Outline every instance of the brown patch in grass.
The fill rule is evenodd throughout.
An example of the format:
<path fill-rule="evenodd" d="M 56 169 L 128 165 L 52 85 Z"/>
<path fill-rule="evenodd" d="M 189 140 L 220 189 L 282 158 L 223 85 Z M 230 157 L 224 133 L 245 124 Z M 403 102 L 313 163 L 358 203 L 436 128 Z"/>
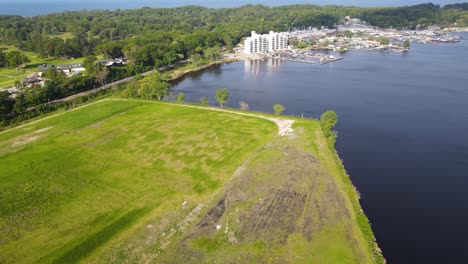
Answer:
<path fill-rule="evenodd" d="M 41 134 L 51 129 L 53 127 L 51 126 L 45 128 L 39 129 L 30 133 L 24 134 L 11 139 L 10 138 L 11 146 L 12 147 L 17 147 L 22 146 L 35 141 L 41 138 L 46 136 L 48 134 Z"/>
<path fill-rule="evenodd" d="M 49 127 L 44 128 L 34 131 L 33 133 L 37 134 L 40 133 L 50 130 L 53 126 L 49 126 Z"/>
<path fill-rule="evenodd" d="M 302 214 L 307 196 L 306 194 L 297 192 L 293 186 L 288 184 L 279 189 L 271 189 L 267 196 L 258 203 L 252 214 L 248 217 L 247 222 L 242 228 L 241 231 L 245 238 L 252 240 L 263 239 L 261 240 L 269 241 L 273 238 L 277 240 L 283 245 L 286 241 L 288 236 L 295 231 L 298 218 Z"/>
<path fill-rule="evenodd" d="M 37 140 L 44 136 L 45 135 L 41 135 L 33 136 L 29 134 L 25 135 L 23 135 L 19 137 L 14 138 L 12 143 L 12 147 L 16 147 L 24 145 Z"/>

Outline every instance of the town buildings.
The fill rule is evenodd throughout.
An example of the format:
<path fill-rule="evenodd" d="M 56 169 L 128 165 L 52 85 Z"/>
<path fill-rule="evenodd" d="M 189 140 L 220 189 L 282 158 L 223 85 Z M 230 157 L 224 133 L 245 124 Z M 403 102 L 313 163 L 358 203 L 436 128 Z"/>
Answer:
<path fill-rule="evenodd" d="M 278 50 L 283 50 L 287 49 L 288 45 L 288 37 L 284 34 L 271 31 L 267 34 L 258 34 L 254 31 L 251 31 L 251 37 L 246 37 L 244 44 L 244 52 L 252 54 L 253 53 L 263 53 L 270 52 Z"/>

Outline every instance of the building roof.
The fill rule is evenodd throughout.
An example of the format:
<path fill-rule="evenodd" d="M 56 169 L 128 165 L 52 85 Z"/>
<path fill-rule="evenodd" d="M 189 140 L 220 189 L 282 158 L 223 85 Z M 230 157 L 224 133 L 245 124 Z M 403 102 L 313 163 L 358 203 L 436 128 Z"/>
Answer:
<path fill-rule="evenodd" d="M 76 63 L 72 64 L 55 65 L 47 64 L 43 64 L 38 66 L 38 72 L 46 72 L 54 68 L 58 70 L 73 69 L 77 68 L 81 68 L 83 67 L 81 63 Z"/>
<path fill-rule="evenodd" d="M 41 77 L 36 73 L 29 75 L 23 78 L 22 83 L 25 84 L 30 83 L 34 83 L 43 81 L 42 77 Z"/>

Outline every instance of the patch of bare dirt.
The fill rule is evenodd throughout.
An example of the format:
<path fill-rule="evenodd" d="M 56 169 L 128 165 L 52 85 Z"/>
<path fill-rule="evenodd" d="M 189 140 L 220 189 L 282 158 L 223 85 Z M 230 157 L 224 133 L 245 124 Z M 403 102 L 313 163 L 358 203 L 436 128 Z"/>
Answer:
<path fill-rule="evenodd" d="M 306 193 L 297 192 L 293 186 L 288 185 L 278 189 L 271 189 L 267 196 L 257 204 L 253 212 L 248 218 L 246 223 L 243 227 L 241 233 L 247 238 L 252 240 L 261 239 L 267 241 L 271 241 L 271 237 L 277 239 L 281 245 L 285 243 L 289 235 L 295 231 L 297 222 L 304 208 L 305 202 L 307 197 Z"/>
<path fill-rule="evenodd" d="M 37 134 L 40 133 L 50 130 L 53 126 L 49 126 L 49 127 L 44 128 L 34 131 L 33 133 Z"/>
<path fill-rule="evenodd" d="M 45 132 L 51 129 L 52 127 L 53 126 L 49 126 L 29 133 L 18 136 L 14 138 L 10 139 L 11 145 L 11 147 L 17 147 L 22 146 L 35 141 L 41 138 L 46 136 L 48 134 L 42 134 Z"/>
<path fill-rule="evenodd" d="M 12 143 L 12 146 L 15 147 L 22 146 L 37 140 L 44 136 L 45 135 L 41 135 L 33 136 L 30 134 L 26 134 L 28 135 L 23 135 L 15 138 Z"/>
<path fill-rule="evenodd" d="M 225 196 L 218 201 L 214 207 L 212 207 L 206 215 L 198 225 L 198 227 L 206 229 L 213 229 L 218 225 L 219 221 L 222 217 L 226 209 L 226 203 Z"/>

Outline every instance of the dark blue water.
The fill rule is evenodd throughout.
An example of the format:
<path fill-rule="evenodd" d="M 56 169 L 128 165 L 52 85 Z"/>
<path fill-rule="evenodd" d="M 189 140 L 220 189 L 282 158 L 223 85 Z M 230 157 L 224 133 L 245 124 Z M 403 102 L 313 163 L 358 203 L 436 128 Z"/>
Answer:
<path fill-rule="evenodd" d="M 371 222 L 380 246 L 389 263 L 466 263 L 466 253 L 468 249 L 468 40 L 455 44 L 421 45 L 413 44 L 411 52 L 403 54 L 391 54 L 352 52 L 346 54 L 344 60 L 326 65 L 312 65 L 289 62 L 267 61 L 237 62 L 216 67 L 187 77 L 175 85 L 174 92 L 183 91 L 190 102 L 206 95 L 214 105 L 215 88 L 227 87 L 231 94 L 229 106 L 238 107 L 238 101 L 246 101 L 253 110 L 272 112 L 272 106 L 278 102 L 286 107 L 286 114 L 302 115 L 317 118 L 327 109 L 334 109 L 339 116 L 337 148 L 347 170 L 362 196 L 362 205 Z"/>

